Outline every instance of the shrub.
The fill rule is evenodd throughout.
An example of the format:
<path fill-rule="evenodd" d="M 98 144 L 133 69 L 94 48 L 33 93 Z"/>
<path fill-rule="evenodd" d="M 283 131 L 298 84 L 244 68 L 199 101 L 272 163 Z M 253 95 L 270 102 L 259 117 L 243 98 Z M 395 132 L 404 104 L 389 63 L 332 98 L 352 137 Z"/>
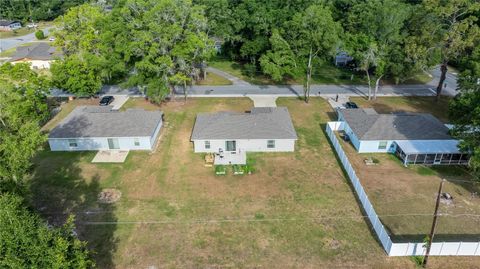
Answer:
<path fill-rule="evenodd" d="M 216 167 L 215 165 L 215 174 L 218 175 L 226 175 L 226 166 L 221 165 L 217 165 Z"/>
<path fill-rule="evenodd" d="M 38 40 L 42 40 L 46 38 L 46 37 L 43 31 L 41 30 L 39 30 L 35 32 L 35 36 Z"/>

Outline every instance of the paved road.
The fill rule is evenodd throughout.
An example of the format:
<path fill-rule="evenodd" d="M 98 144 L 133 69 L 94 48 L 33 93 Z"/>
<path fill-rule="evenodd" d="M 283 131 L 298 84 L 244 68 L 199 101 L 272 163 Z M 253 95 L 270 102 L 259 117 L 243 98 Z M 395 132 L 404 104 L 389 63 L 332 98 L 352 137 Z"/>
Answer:
<path fill-rule="evenodd" d="M 445 80 L 444 85 L 446 84 L 446 89 L 445 87 L 442 94 L 453 96 L 457 95 L 456 94 L 457 84 L 457 75 L 456 73 L 448 72 Z M 433 88 L 435 91 L 438 84 L 438 81 L 441 74 L 440 68 L 438 67 L 437 67 L 431 71 L 431 75 L 432 74 L 434 79 L 428 84 L 433 85 L 435 86 Z"/>
<path fill-rule="evenodd" d="M 215 96 L 230 95 L 234 96 L 257 95 L 295 96 L 303 96 L 303 85 L 250 85 L 248 86 L 232 85 L 226 86 L 193 86 L 188 88 L 188 95 L 193 96 Z M 312 85 L 311 90 L 311 96 L 326 95 L 334 95 L 338 94 L 347 95 L 351 95 L 368 96 L 368 86 L 352 85 Z M 398 85 L 396 86 L 383 86 L 378 93 L 379 96 L 386 95 L 432 95 L 435 93 L 430 85 Z M 183 88 L 177 88 L 175 91 L 176 94 L 183 94 Z"/>
<path fill-rule="evenodd" d="M 303 96 L 303 85 L 253 85 L 246 83 L 242 83 L 241 80 L 233 85 L 221 86 L 191 86 L 188 90 L 188 95 L 200 97 L 207 96 L 235 96 L 258 95 L 293 96 Z M 426 84 L 414 85 L 391 85 L 381 86 L 377 96 L 391 96 L 395 95 L 416 96 L 430 96 L 435 95 L 435 91 L 440 75 L 440 69 L 437 67 L 431 71 L 432 77 L 432 81 Z M 364 96 L 368 96 L 368 87 L 364 85 L 312 85 L 311 90 L 311 96 L 332 96 L 337 94 L 351 96 L 351 95 Z M 457 79 L 456 74 L 448 73 L 445 83 L 448 85 L 443 92 L 444 95 L 456 96 Z M 176 94 L 183 94 L 183 88 L 177 88 L 175 91 Z"/>
<path fill-rule="evenodd" d="M 2 51 L 19 46 L 26 43 L 37 41 L 36 36 L 35 38 L 35 33 L 31 33 L 26 35 L 17 37 L 8 38 L 0 39 L 0 51 Z M 43 30 L 46 36 L 47 34 L 48 36 L 49 30 L 53 27 L 48 27 L 41 30 Z"/>

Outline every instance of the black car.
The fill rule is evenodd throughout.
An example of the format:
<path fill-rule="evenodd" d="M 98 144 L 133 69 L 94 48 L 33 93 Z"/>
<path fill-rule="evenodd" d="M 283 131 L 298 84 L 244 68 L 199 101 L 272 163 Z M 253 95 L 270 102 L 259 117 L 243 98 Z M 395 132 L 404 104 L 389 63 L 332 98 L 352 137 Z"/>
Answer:
<path fill-rule="evenodd" d="M 347 109 L 357 109 L 358 107 L 356 103 L 352 102 L 347 102 L 345 106 Z"/>
<path fill-rule="evenodd" d="M 112 96 L 104 96 L 100 101 L 100 106 L 106 106 L 110 104 L 114 101 L 114 97 Z"/>

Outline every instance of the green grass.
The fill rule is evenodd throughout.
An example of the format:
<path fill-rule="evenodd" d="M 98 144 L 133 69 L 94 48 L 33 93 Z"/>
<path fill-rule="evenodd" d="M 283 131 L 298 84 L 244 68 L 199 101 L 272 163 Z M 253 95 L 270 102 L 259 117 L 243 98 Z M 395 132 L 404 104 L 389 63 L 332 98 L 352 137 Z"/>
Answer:
<path fill-rule="evenodd" d="M 199 81 L 196 82 L 196 85 L 207 85 L 211 86 L 218 85 L 231 85 L 232 83 L 232 82 L 225 78 L 221 76 L 214 73 L 207 73 L 207 79 Z"/>
<path fill-rule="evenodd" d="M 350 97 L 350 100 L 356 103 L 363 108 L 374 108 L 379 113 L 388 113 L 404 111 L 403 112 L 427 113 L 431 114 L 445 123 L 449 123 L 448 112 L 448 108 L 451 98 L 443 95 L 438 102 L 437 102 L 435 97 L 379 97 L 375 100 L 368 100 L 362 97 Z"/>
<path fill-rule="evenodd" d="M 36 30 L 32 28 L 33 29 L 28 29 L 27 27 L 23 27 L 19 29 L 14 31 L 4 32 L 0 32 L 0 39 L 7 38 L 15 37 L 19 37 L 35 32 Z"/>
<path fill-rule="evenodd" d="M 173 268 L 229 267 L 238 268 L 264 267 L 269 268 L 293 267 L 298 268 L 322 268 L 358 266 L 384 268 L 408 268 L 414 264 L 407 258 L 386 259 L 384 251 L 372 235 L 323 131 L 332 111 L 325 100 L 318 98 L 306 104 L 295 98 L 278 98 L 277 104 L 288 107 L 299 136 L 295 153 L 255 153 L 247 155 L 247 164 L 255 166 L 255 173 L 240 178 L 229 173 L 223 177 L 216 177 L 210 167 L 204 167 L 203 154 L 194 154 L 189 140 L 196 114 L 200 112 L 223 111 L 246 111 L 253 105 L 248 98 L 201 98 L 163 104 L 159 107 L 149 105 L 142 99 L 131 99 L 128 106 L 164 110 L 166 122 L 162 130 L 158 148 L 155 152 L 130 152 L 125 164 L 91 164 L 95 152 L 77 152 L 69 153 L 43 151 L 35 159 L 32 176 L 29 182 L 32 205 L 52 223 L 57 224 L 69 213 L 76 213 L 78 233 L 96 253 L 95 258 L 99 268 L 146 268 L 150 266 Z M 121 199 L 116 203 L 107 205 L 97 203 L 96 198 L 99 192 L 107 187 L 121 190 Z M 470 260 L 467 266 L 479 261 Z"/>
<path fill-rule="evenodd" d="M 262 85 L 277 84 L 302 84 L 304 78 L 301 76 L 285 80 L 280 82 L 274 81 L 267 76 L 263 75 L 261 71 L 257 71 L 256 75 L 249 76 L 246 71 L 244 64 L 236 62 L 223 58 L 217 58 L 209 63 L 209 66 L 222 70 L 250 83 Z M 317 84 L 366 84 L 362 74 L 356 74 L 344 69 L 335 67 L 333 64 L 327 62 L 323 62 L 316 65 L 314 69 L 314 74 L 312 77 L 312 83 Z"/>
<path fill-rule="evenodd" d="M 16 37 L 20 37 L 28 34 L 33 33 L 39 29 L 41 30 L 45 28 L 53 25 L 53 22 L 48 22 L 44 21 L 46 22 L 41 22 L 37 23 L 38 25 L 38 29 L 32 29 L 34 28 L 29 29 L 24 25 L 26 27 L 23 27 L 19 29 L 14 31 L 4 32 L 0 32 L 0 39 L 7 38 Z"/>

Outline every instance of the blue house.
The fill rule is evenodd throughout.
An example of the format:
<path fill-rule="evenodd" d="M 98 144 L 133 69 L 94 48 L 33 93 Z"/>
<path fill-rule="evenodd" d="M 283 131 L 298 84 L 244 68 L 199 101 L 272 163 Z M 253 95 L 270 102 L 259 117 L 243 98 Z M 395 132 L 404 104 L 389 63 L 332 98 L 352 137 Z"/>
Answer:
<path fill-rule="evenodd" d="M 343 123 L 343 130 L 348 137 L 355 148 L 359 153 L 391 153 L 395 154 L 403 160 L 405 165 L 408 164 L 468 164 L 469 154 L 462 153 L 458 147 L 459 141 L 452 138 L 449 134 L 449 129 L 440 121 L 430 114 L 416 113 L 378 114 L 374 109 L 340 109 L 338 112 L 338 120 Z"/>

